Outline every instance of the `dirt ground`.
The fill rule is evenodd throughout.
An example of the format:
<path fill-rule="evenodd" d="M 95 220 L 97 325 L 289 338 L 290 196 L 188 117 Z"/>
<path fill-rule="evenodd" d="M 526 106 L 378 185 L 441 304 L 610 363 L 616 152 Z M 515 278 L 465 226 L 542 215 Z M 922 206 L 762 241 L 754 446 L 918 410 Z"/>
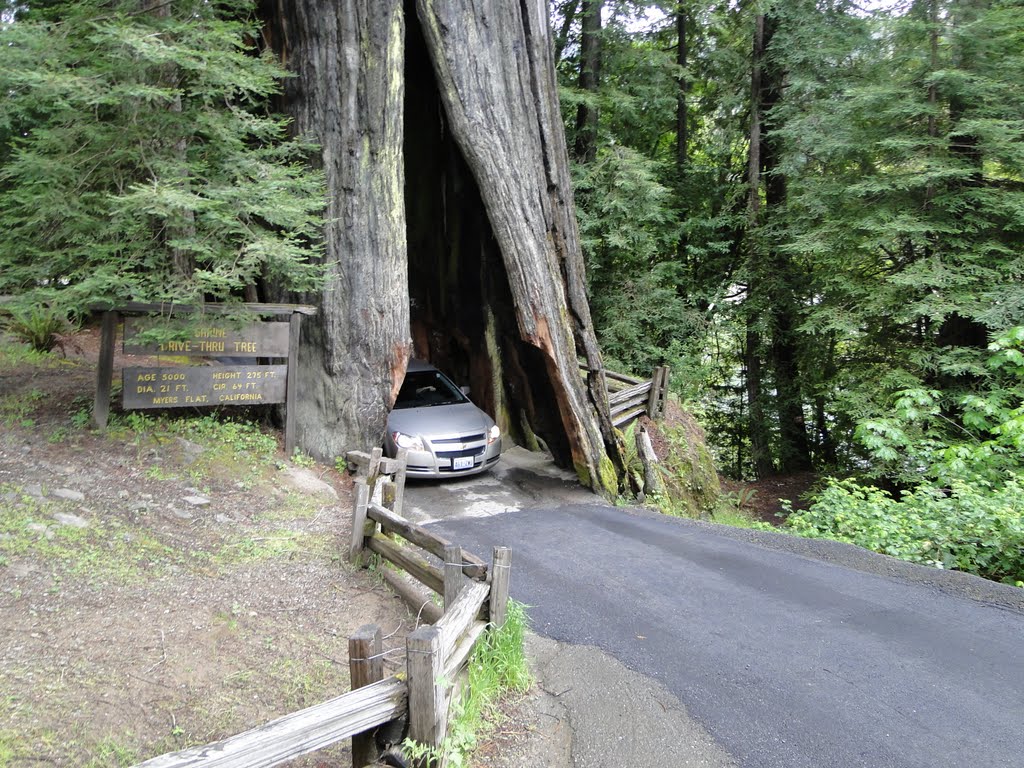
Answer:
<path fill-rule="evenodd" d="M 400 650 L 416 619 L 366 571 L 352 569 L 344 559 L 349 533 L 351 480 L 328 467 L 287 461 L 280 451 L 267 459 L 215 441 L 165 431 L 116 413 L 106 435 L 87 428 L 94 390 L 96 337 L 94 330 L 66 340 L 67 358 L 27 359 L 0 351 L 0 766 L 122 766 L 168 751 L 216 740 L 349 690 L 346 638 L 362 624 L 377 623 L 386 635 L 385 648 Z M 339 747 L 292 763 L 305 766 L 348 766 L 347 747 Z M 398 651 L 386 658 L 386 672 L 396 671 L 404 655 Z"/>

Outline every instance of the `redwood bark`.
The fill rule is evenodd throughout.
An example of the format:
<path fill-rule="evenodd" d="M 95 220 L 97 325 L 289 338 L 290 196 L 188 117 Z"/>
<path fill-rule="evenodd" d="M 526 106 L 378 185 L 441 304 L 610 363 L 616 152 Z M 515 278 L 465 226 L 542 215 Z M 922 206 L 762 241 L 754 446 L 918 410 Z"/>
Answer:
<path fill-rule="evenodd" d="M 401 0 L 261 0 L 261 10 L 269 43 L 296 76 L 285 81 L 285 107 L 294 119 L 295 132 L 313 137 L 322 146 L 320 157 L 330 191 L 325 229 L 328 279 L 320 295 L 300 298 L 319 304 L 320 314 L 304 323 L 298 371 L 297 442 L 312 455 L 326 459 L 381 444 L 388 412 L 402 379 L 410 351 L 402 145 L 403 71 L 405 25 Z"/>
<path fill-rule="evenodd" d="M 602 366 L 586 298 L 584 269 L 568 172 L 567 153 L 559 109 L 546 2 L 507 3 L 500 0 L 417 0 L 417 10 L 451 131 L 478 186 L 503 261 L 517 321 L 519 339 L 541 356 L 548 392 L 547 414 L 559 420 L 569 455 L 549 444 L 557 462 L 572 465 L 586 483 L 612 491 L 617 478 L 607 472 L 618 464 L 619 449 L 607 409 Z M 591 372 L 586 386 L 579 373 L 578 350 Z M 615 462 L 601 471 L 609 456 Z"/>
<path fill-rule="evenodd" d="M 601 360 L 591 323 L 558 101 L 546 4 L 538 0 L 516 4 L 493 0 L 299 0 L 261 0 L 269 43 L 298 75 L 287 83 L 286 104 L 298 129 L 319 141 L 330 194 L 327 248 L 331 279 L 319 299 L 321 315 L 305 329 L 301 359 L 299 439 L 305 449 L 318 456 L 338 455 L 347 448 L 378 445 L 415 336 L 416 351 L 471 385 L 473 397 L 520 443 L 544 442 L 560 465 L 574 467 L 585 483 L 614 492 L 620 474 L 619 449 L 607 409 Z M 586 380 L 580 375 L 578 353 L 592 372 Z"/>

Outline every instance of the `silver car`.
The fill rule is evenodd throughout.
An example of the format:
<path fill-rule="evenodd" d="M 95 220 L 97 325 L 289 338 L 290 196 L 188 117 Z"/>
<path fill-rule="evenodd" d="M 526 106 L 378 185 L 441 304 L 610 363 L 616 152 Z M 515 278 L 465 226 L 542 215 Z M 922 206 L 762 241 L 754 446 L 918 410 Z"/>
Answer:
<path fill-rule="evenodd" d="M 423 361 L 413 359 L 408 366 L 406 376 L 388 420 L 385 447 L 386 454 L 393 457 L 401 447 L 408 450 L 407 475 L 411 477 L 447 477 L 469 475 L 484 471 L 498 461 L 501 451 L 501 432 L 491 417 L 476 407 L 456 385 L 435 367 Z"/>

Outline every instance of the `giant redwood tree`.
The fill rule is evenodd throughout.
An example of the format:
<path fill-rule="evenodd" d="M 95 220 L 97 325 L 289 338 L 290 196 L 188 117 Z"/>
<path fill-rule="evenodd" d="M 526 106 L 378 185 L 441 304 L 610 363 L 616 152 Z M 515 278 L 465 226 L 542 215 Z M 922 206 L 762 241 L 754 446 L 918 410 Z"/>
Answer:
<path fill-rule="evenodd" d="M 268 44 L 296 75 L 286 85 L 284 107 L 294 116 L 296 130 L 317 140 L 330 194 L 325 250 L 329 277 L 317 300 L 322 312 L 306 328 L 301 357 L 299 439 L 315 455 L 329 456 L 380 442 L 388 412 L 411 356 L 427 357 L 470 385 L 475 398 L 518 443 L 546 445 L 560 465 L 571 466 L 591 486 L 614 489 L 618 453 L 603 394 L 604 380 L 586 297 L 583 266 L 567 169 L 567 154 L 558 105 L 546 3 L 493 0 L 296 0 L 261 0 Z M 590 373 L 581 376 L 580 358 Z"/>

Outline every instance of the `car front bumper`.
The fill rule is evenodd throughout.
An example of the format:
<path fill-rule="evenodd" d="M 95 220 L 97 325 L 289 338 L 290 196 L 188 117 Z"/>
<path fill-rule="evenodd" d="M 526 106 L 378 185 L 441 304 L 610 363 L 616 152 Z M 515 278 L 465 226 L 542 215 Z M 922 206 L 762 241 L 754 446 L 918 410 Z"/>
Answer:
<path fill-rule="evenodd" d="M 438 440 L 432 441 L 424 440 L 424 450 L 408 450 L 406 465 L 406 477 L 420 477 L 441 478 L 467 476 L 482 472 L 493 466 L 500 459 L 501 447 L 501 438 L 491 443 L 477 445 L 455 444 Z M 393 456 L 397 447 L 389 446 Z"/>

